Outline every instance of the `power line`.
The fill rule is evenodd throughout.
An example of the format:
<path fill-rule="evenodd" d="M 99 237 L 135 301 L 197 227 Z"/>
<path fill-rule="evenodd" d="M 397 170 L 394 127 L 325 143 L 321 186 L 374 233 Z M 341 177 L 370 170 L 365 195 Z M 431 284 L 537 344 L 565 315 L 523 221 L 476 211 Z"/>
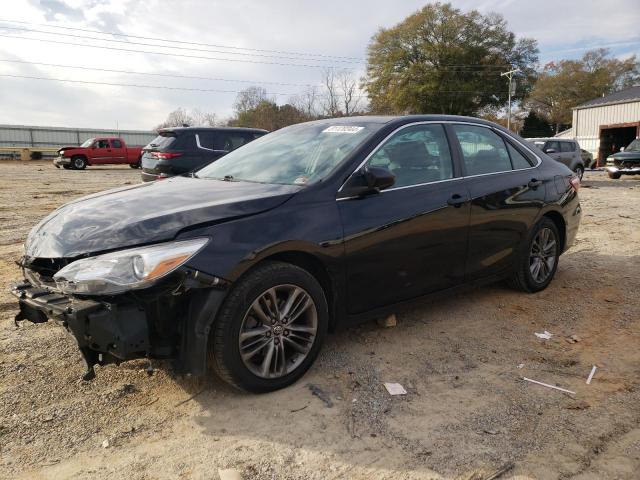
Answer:
<path fill-rule="evenodd" d="M 47 24 L 4 19 L 0 19 L 0 21 L 7 23 L 41 26 L 52 28 L 56 28 L 74 31 L 79 31 L 98 34 L 140 39 L 145 40 L 151 40 L 191 45 L 202 46 L 259 52 L 285 54 L 312 57 L 316 57 L 357 60 L 362 61 L 362 58 L 356 57 L 331 55 L 316 53 L 310 53 L 281 50 L 261 49 L 226 45 L 184 41 L 157 37 L 149 37 L 133 35 L 115 32 L 105 32 L 97 30 L 86 29 Z"/>
<path fill-rule="evenodd" d="M 257 64 L 311 68 L 327 68 L 330 66 L 321 65 L 301 64 L 277 62 L 271 62 L 243 59 L 234 59 L 183 54 L 130 49 L 100 45 L 91 45 L 74 43 L 55 40 L 0 34 L 0 37 L 19 39 L 66 45 L 76 46 L 90 48 L 96 48 L 109 50 L 148 54 L 186 58 L 203 59 L 210 60 Z"/>
<path fill-rule="evenodd" d="M 131 84 L 93 81 L 78 80 L 54 78 L 20 75 L 6 74 L 0 74 L 1 77 L 29 79 L 75 83 L 97 85 L 126 87 L 145 88 L 202 92 L 225 93 L 241 93 L 240 91 L 234 90 L 204 89 L 199 88 L 177 87 L 158 85 Z M 472 90 L 434 90 L 421 93 L 438 95 L 445 94 L 451 94 L 455 95 L 462 94 L 482 95 L 491 94 L 491 95 L 504 94 L 504 92 L 474 91 Z M 271 92 L 266 95 L 292 96 L 297 94 L 291 93 L 287 93 Z M 366 95 L 357 95 L 353 98 L 361 98 L 366 97 Z M 317 98 L 326 98 L 328 95 L 318 95 Z"/>
<path fill-rule="evenodd" d="M 327 59 L 307 59 L 296 57 L 264 54 L 258 53 L 236 52 L 232 52 L 220 50 L 202 49 L 197 48 L 155 44 L 151 43 L 137 42 L 125 40 L 120 40 L 104 38 L 98 38 L 84 35 L 70 34 L 23 28 L 24 27 L 11 27 L 0 25 L 0 29 L 20 31 L 35 33 L 40 33 L 48 35 L 55 35 L 80 39 L 84 39 L 93 40 L 101 42 L 111 42 L 132 45 L 149 46 L 159 48 L 165 48 L 178 49 L 190 51 L 213 53 L 217 53 L 258 57 L 291 60 L 306 60 L 327 62 L 329 61 L 352 64 L 362 64 L 359 62 L 349 60 Z"/>
<path fill-rule="evenodd" d="M 0 62 L 18 63 L 22 64 L 46 66 L 51 67 L 76 69 L 116 73 L 141 75 L 165 77 L 180 78 L 200 80 L 220 81 L 234 83 L 262 84 L 269 85 L 288 86 L 307 87 L 320 86 L 317 84 L 305 84 L 281 82 L 259 81 L 220 78 L 174 74 L 147 72 L 121 70 L 81 66 L 66 65 L 8 59 L 0 59 Z"/>
<path fill-rule="evenodd" d="M 154 85 L 136 84 L 118 83 L 95 81 L 67 79 L 32 76 L 7 74 L 0 74 L 0 77 L 4 77 L 28 79 L 77 83 L 83 84 L 111 86 L 160 89 L 186 91 L 220 93 L 242 93 L 237 90 L 205 89 L 201 88 L 175 87 L 163 85 Z M 269 92 L 266 95 L 292 96 L 296 94 L 289 93 Z"/>

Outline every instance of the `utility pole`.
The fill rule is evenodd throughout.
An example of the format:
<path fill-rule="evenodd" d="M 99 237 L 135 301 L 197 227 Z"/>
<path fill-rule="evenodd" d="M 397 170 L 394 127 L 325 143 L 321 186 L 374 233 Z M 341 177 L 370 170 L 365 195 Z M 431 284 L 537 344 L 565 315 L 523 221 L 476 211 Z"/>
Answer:
<path fill-rule="evenodd" d="M 514 90 L 512 86 L 512 81 L 514 74 L 520 71 L 518 68 L 499 74 L 508 78 L 508 110 L 507 123 L 507 127 L 510 131 L 511 111 L 511 101 L 512 93 Z"/>

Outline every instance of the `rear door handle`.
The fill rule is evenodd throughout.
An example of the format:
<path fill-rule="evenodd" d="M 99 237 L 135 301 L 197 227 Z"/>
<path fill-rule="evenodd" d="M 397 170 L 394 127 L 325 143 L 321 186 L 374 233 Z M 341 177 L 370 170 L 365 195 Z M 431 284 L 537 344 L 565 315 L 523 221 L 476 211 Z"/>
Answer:
<path fill-rule="evenodd" d="M 447 204 L 454 207 L 459 208 L 463 203 L 467 202 L 467 198 L 466 198 L 459 194 L 454 194 L 447 200 Z"/>
<path fill-rule="evenodd" d="M 536 188 L 541 185 L 542 185 L 543 182 L 534 178 L 528 183 L 528 187 L 531 188 Z"/>

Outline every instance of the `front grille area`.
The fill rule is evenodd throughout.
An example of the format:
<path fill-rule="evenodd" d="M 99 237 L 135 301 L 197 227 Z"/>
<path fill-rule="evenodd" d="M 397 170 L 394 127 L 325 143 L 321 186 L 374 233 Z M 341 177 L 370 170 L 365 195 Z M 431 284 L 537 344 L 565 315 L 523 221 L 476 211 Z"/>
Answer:
<path fill-rule="evenodd" d="M 21 262 L 24 272 L 25 277 L 31 284 L 39 286 L 56 286 L 53 277 L 57 272 L 72 261 L 71 259 L 66 259 L 62 258 L 58 259 L 44 258 L 24 258 Z"/>

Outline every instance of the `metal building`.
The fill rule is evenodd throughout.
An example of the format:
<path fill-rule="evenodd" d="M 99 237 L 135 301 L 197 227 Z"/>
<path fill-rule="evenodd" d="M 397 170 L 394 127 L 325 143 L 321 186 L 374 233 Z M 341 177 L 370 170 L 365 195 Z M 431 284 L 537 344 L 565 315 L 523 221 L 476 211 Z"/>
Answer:
<path fill-rule="evenodd" d="M 591 100 L 574 108 L 573 112 L 572 129 L 562 132 L 558 136 L 575 138 L 582 148 L 592 153 L 595 159 L 599 159 L 600 165 L 604 163 L 606 157 L 619 151 L 621 147 L 625 147 L 634 139 L 640 136 L 640 86 L 635 86 L 609 95 Z"/>
<path fill-rule="evenodd" d="M 95 137 L 122 137 L 129 146 L 146 146 L 156 135 L 155 131 L 132 130 L 110 130 L 79 128 L 72 128 L 37 126 L 11 125 L 0 125 L 0 153 L 16 152 L 16 148 L 29 148 L 33 151 L 40 149 L 46 154 L 47 150 L 59 148 L 63 146 L 74 146 L 82 144 L 85 140 Z"/>

